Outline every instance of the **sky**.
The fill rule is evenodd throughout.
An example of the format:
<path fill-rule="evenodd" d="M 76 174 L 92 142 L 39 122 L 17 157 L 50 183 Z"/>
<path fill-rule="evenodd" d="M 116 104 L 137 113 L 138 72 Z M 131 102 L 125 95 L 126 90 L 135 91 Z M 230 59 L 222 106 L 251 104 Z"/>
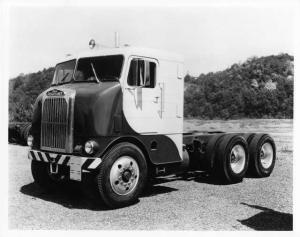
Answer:
<path fill-rule="evenodd" d="M 118 7 L 114 6 L 80 7 L 62 6 L 58 7 L 48 6 L 19 6 L 11 7 L 9 13 L 9 73 L 10 79 L 22 73 L 34 72 L 53 66 L 67 54 L 82 50 L 88 49 L 88 43 L 91 38 L 95 39 L 97 43 L 109 46 L 114 46 L 114 32 L 119 32 L 121 45 L 125 44 L 162 49 L 182 54 L 185 59 L 185 71 L 194 76 L 225 69 L 235 63 L 242 62 L 253 56 L 263 56 L 281 53 L 294 54 L 293 9 L 288 5 L 279 7 L 271 5 L 223 7 L 214 6 L 156 7 Z"/>

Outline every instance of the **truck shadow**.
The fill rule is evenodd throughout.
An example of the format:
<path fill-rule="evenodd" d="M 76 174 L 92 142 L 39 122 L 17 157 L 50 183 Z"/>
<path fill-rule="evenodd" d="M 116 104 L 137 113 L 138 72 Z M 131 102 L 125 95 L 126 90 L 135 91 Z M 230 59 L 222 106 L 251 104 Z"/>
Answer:
<path fill-rule="evenodd" d="M 232 183 L 230 183 L 226 182 L 226 180 L 219 178 L 206 171 L 190 171 L 190 172 L 178 175 L 173 175 L 162 177 L 157 177 L 155 183 L 156 184 L 165 183 L 174 181 L 179 180 L 188 181 L 192 181 L 200 183 L 204 183 L 212 185 L 232 185 Z M 245 178 L 258 178 L 252 175 L 246 175 Z"/>
<path fill-rule="evenodd" d="M 113 210 L 100 201 L 92 198 L 88 196 L 80 189 L 79 185 L 71 184 L 65 185 L 50 193 L 46 192 L 41 189 L 33 183 L 29 184 L 25 185 L 20 188 L 20 192 L 26 195 L 30 196 L 34 199 L 41 199 L 45 201 L 52 202 L 63 206 L 70 209 L 86 209 L 96 211 L 108 211 Z M 153 196 L 170 192 L 178 190 L 177 189 L 164 186 L 160 185 L 154 185 L 156 186 L 151 186 L 151 190 L 146 188 L 140 198 Z"/>
<path fill-rule="evenodd" d="M 292 231 L 293 229 L 293 215 L 288 213 L 279 212 L 269 208 L 263 207 L 256 205 L 252 205 L 244 203 L 240 203 L 243 205 L 263 211 L 247 219 L 243 220 L 238 220 L 240 223 L 251 228 L 255 230 L 274 231 Z"/>
<path fill-rule="evenodd" d="M 78 209 L 101 210 L 109 210 L 105 205 L 101 203 L 97 205 L 91 200 L 84 195 L 80 188 L 75 185 L 71 185 L 60 187 L 57 190 L 49 192 L 45 192 L 36 185 L 34 183 L 30 183 L 21 187 L 20 192 L 26 195 L 30 196 L 34 199 L 41 199 L 45 201 L 52 202 L 63 206 L 70 209 Z"/>
<path fill-rule="evenodd" d="M 222 180 L 218 179 L 207 172 L 203 171 L 192 171 L 194 172 L 189 172 L 184 174 L 176 175 L 172 175 L 165 177 L 159 177 L 155 179 L 154 183 L 157 184 L 165 183 L 174 181 L 179 180 L 188 181 L 192 181 L 200 183 L 204 183 L 214 185 L 230 185 L 226 183 L 221 181 Z"/>
<path fill-rule="evenodd" d="M 144 191 L 141 196 L 141 198 L 146 197 L 156 196 L 156 195 L 168 193 L 175 191 L 179 190 L 178 189 L 165 186 L 159 185 L 152 183 L 154 184 L 149 184 L 144 190 Z"/>

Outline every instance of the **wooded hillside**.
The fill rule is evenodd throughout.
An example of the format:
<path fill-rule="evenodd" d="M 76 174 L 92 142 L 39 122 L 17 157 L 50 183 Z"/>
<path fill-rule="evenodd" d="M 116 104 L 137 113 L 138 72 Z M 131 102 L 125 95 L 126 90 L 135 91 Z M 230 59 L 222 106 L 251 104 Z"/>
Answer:
<path fill-rule="evenodd" d="M 196 78 L 186 75 L 185 78 L 185 105 L 184 109 L 185 117 L 196 117 L 206 119 L 213 119 L 256 118 L 293 118 L 293 65 L 294 57 L 287 54 L 279 54 L 281 55 L 262 57 L 258 58 L 254 57 L 249 59 L 245 63 L 235 64 L 226 70 L 213 73 L 203 74 Z M 21 75 L 9 81 L 9 118 L 10 122 L 25 122 L 31 120 L 32 112 L 32 107 L 37 96 L 44 90 L 50 86 L 55 68 L 49 68 L 38 72 L 25 75 Z"/>
<path fill-rule="evenodd" d="M 36 98 L 41 92 L 50 87 L 54 72 L 54 68 L 48 68 L 38 72 L 25 75 L 22 74 L 15 78 L 9 81 L 9 122 L 24 122 L 31 121 L 32 111 L 32 107 Z"/>
<path fill-rule="evenodd" d="M 271 56 L 256 58 L 257 57 L 249 58 L 245 63 L 235 64 L 226 70 L 213 73 L 203 74 L 196 78 L 187 75 L 185 78 L 185 104 L 184 109 L 185 117 L 197 117 L 207 119 L 226 119 L 249 118 L 293 118 L 293 93 L 294 67 L 293 65 L 294 57 L 287 54 L 281 54 L 276 56 Z"/>

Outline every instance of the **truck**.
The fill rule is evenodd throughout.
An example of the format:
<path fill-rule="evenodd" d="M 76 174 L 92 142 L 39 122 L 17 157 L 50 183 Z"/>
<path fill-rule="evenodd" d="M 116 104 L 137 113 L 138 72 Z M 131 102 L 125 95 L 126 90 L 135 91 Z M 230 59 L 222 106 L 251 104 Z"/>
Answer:
<path fill-rule="evenodd" d="M 276 156 L 276 147 L 271 135 L 259 133 L 234 133 L 197 131 L 188 133 L 183 133 L 184 111 L 184 62 L 183 57 L 177 54 L 160 50 L 128 46 L 107 48 L 96 48 L 93 40 L 91 49 L 68 57 L 56 65 L 51 87 L 43 92 L 37 97 L 33 109 L 32 126 L 27 141 L 29 148 L 28 157 L 31 161 L 31 171 L 35 183 L 42 188 L 49 191 L 57 188 L 61 183 L 78 182 L 88 190 L 95 190 L 96 199 L 112 208 L 119 208 L 135 203 L 150 180 L 156 177 L 195 171 L 205 171 L 216 177 L 223 183 L 234 183 L 241 182 L 247 173 L 257 177 L 267 177 L 273 172 Z"/>

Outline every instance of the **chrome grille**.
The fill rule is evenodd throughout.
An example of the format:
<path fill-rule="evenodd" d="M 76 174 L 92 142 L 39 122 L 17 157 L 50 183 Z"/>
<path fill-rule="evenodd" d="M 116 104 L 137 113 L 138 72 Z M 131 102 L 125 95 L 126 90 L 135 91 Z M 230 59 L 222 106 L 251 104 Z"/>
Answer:
<path fill-rule="evenodd" d="M 49 150 L 52 151 L 67 152 L 67 147 L 69 135 L 69 117 L 68 119 L 69 104 L 65 97 L 48 97 L 44 99 L 42 110 L 41 133 L 41 149 Z"/>

